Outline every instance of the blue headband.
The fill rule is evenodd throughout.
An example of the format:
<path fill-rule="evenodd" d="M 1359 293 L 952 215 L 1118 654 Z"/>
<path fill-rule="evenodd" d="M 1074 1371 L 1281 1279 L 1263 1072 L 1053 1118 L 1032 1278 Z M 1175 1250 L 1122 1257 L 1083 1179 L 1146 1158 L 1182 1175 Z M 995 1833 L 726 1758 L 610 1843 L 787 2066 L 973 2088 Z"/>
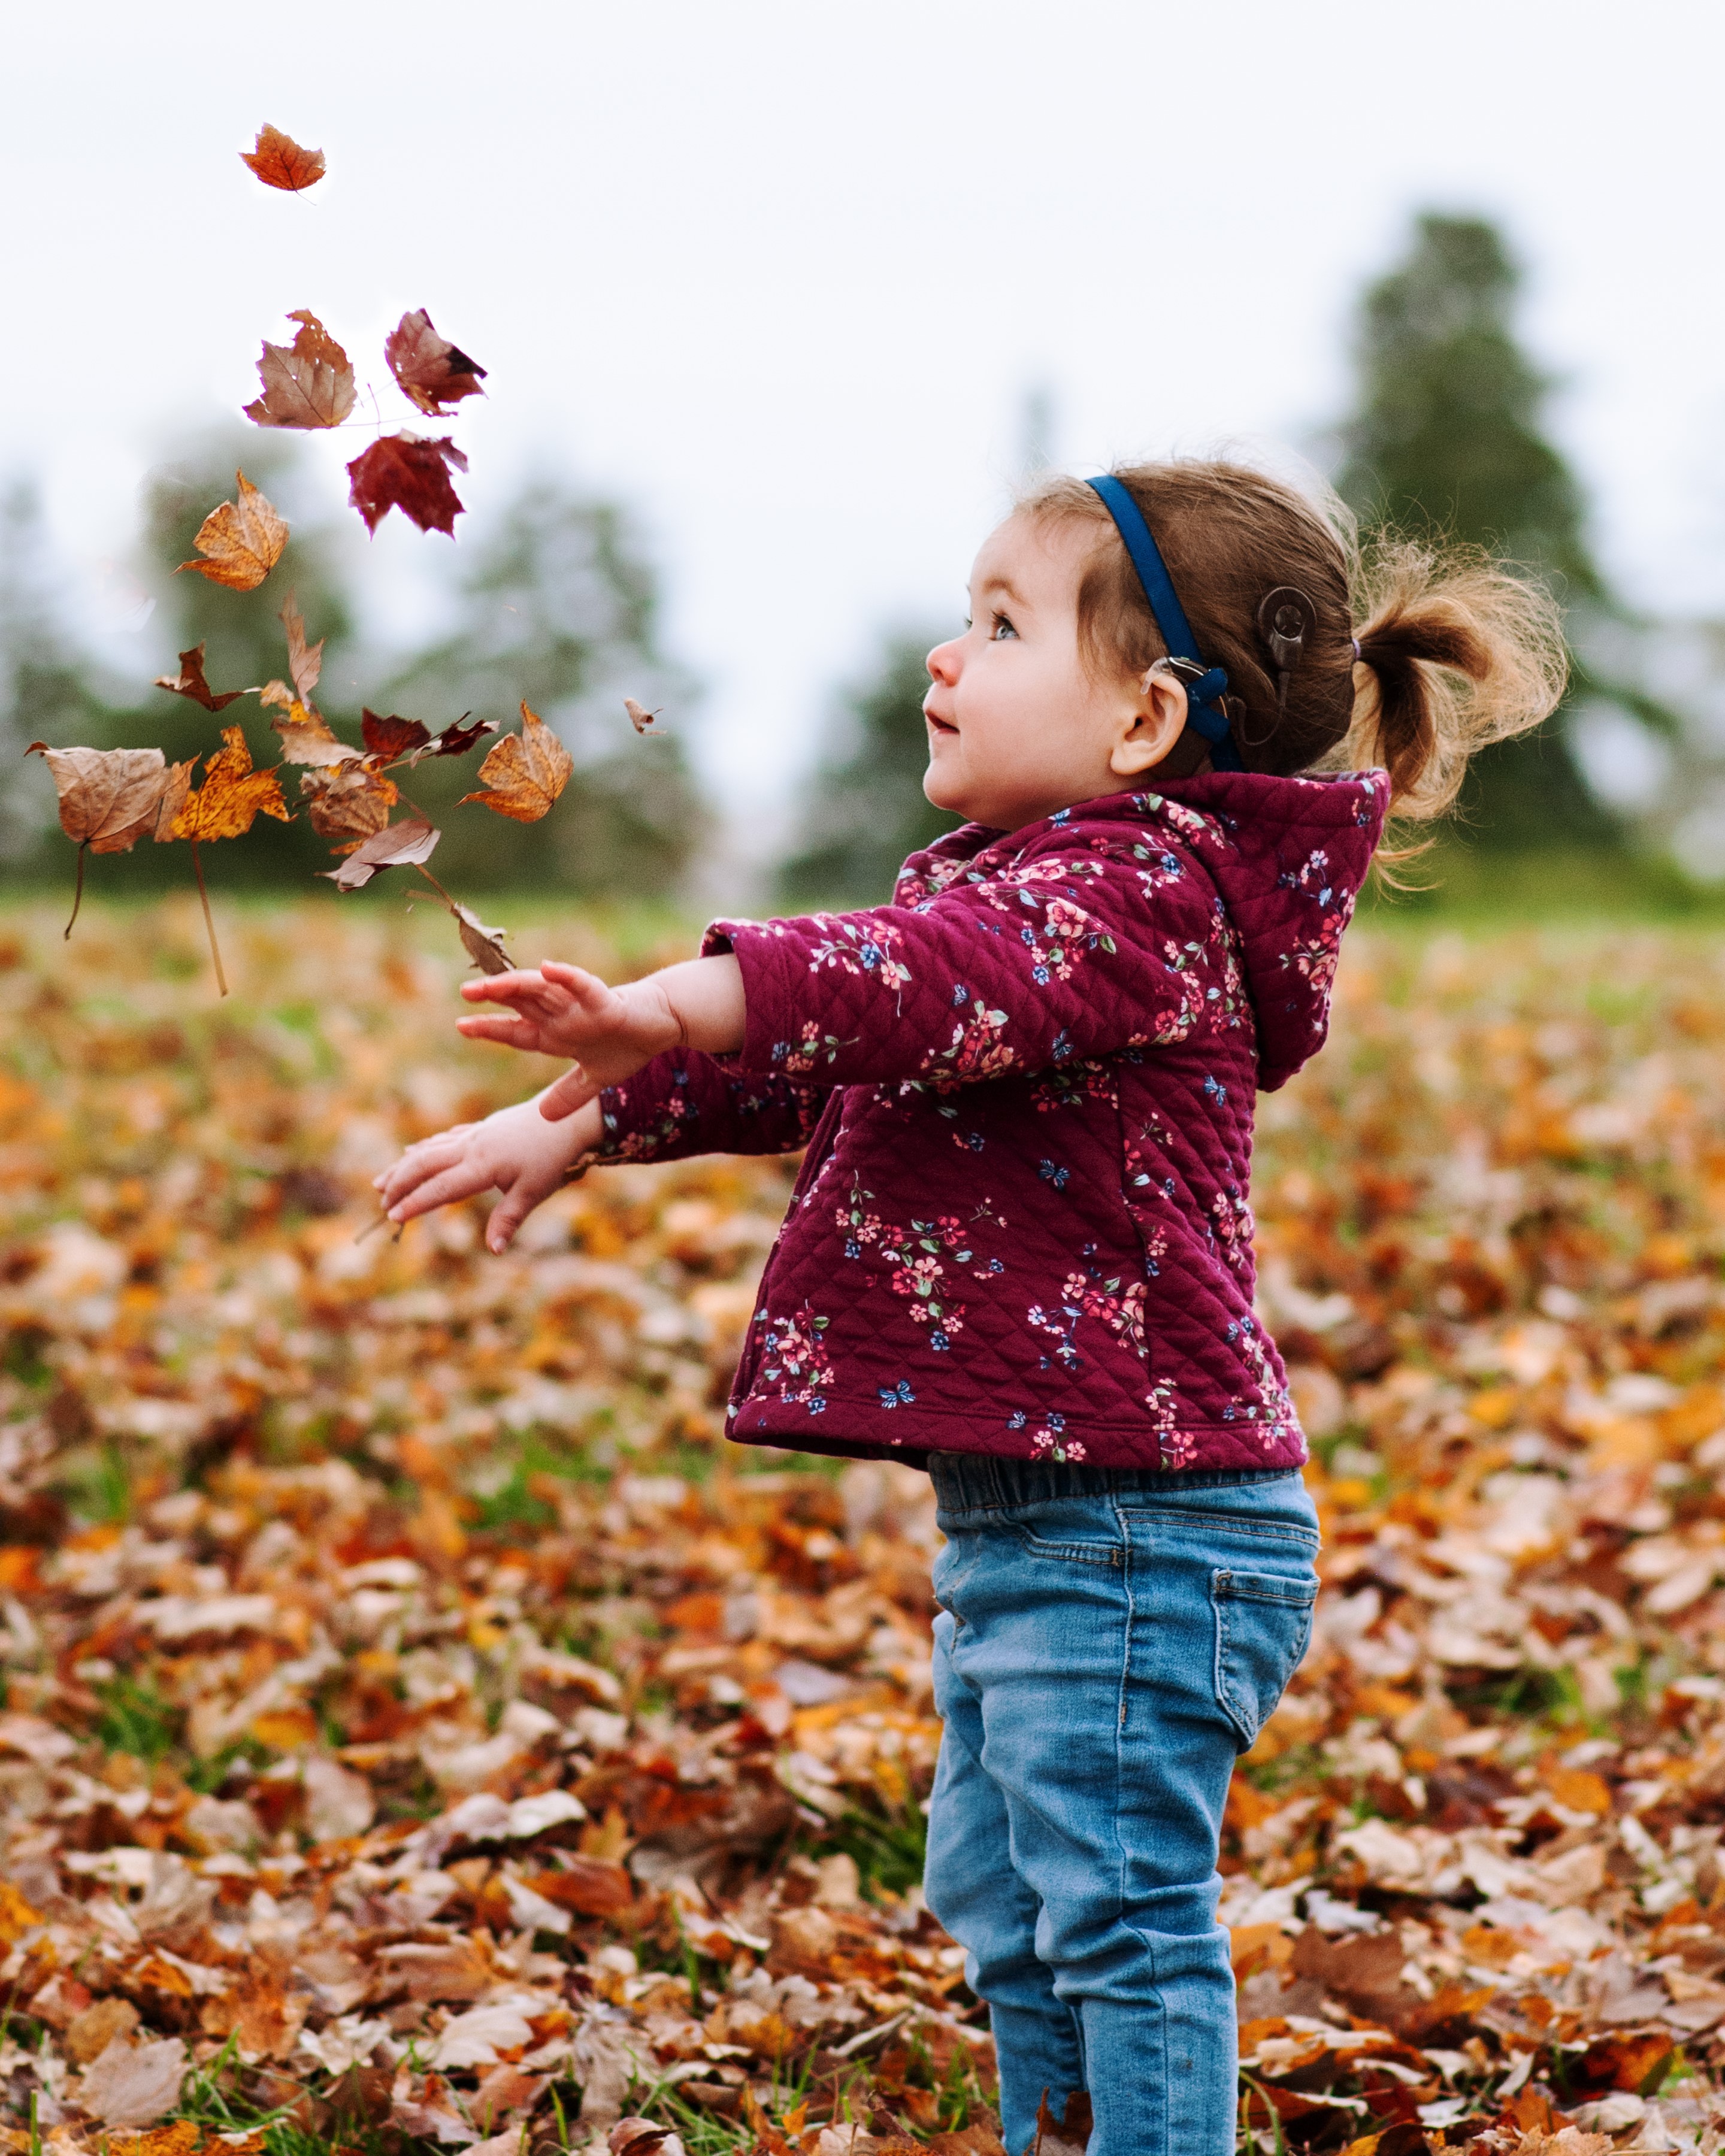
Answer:
<path fill-rule="evenodd" d="M 1198 679 L 1184 684 L 1188 697 L 1188 722 L 1208 743 L 1214 769 L 1238 773 L 1245 767 L 1234 742 L 1222 699 L 1229 685 L 1224 670 L 1214 667 L 1206 669 L 1157 544 L 1135 499 L 1120 480 L 1110 475 L 1088 481 L 1109 511 L 1128 552 L 1170 659 L 1200 669 Z"/>

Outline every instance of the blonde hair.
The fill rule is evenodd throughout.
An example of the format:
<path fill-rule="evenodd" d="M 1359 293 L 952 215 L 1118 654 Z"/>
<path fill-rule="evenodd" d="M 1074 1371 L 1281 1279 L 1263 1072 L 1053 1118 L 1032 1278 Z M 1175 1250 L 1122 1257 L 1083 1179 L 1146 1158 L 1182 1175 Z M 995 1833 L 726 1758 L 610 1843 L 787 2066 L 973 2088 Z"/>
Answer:
<path fill-rule="evenodd" d="M 1423 821 L 1452 805 L 1471 757 L 1487 745 L 1532 729 L 1556 708 L 1567 681 L 1567 659 L 1557 604 L 1541 584 L 1474 547 L 1384 534 L 1361 550 L 1349 512 L 1327 490 L 1314 500 L 1268 474 L 1240 464 L 1187 459 L 1116 468 L 1153 532 L 1206 664 L 1227 670 L 1231 731 L 1246 769 L 1286 775 L 1319 768 L 1382 764 L 1391 778 L 1391 815 Z M 1037 523 L 1093 526 L 1096 542 L 1081 577 L 1078 611 L 1081 650 L 1095 672 L 1140 676 L 1167 650 L 1109 511 L 1086 482 L 1051 473 L 1028 485 L 1016 509 Z M 1300 588 L 1316 608 L 1316 624 L 1280 705 L 1274 663 L 1256 625 L 1260 602 L 1275 586 Z M 1190 734 L 1183 747 L 1189 768 L 1201 747 Z"/>

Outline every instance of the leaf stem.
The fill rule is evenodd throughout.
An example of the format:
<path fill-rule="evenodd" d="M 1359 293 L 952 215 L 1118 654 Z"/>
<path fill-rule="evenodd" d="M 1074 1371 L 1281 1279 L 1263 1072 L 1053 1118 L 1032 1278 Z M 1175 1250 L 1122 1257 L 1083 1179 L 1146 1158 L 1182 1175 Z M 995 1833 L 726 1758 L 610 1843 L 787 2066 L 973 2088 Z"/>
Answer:
<path fill-rule="evenodd" d="M 191 843 L 191 853 L 203 911 L 210 947 L 221 996 L 226 998 L 229 991 L 224 972 L 197 843 L 194 839 Z"/>
<path fill-rule="evenodd" d="M 441 883 L 423 863 L 414 864 L 421 874 L 453 912 L 456 911 L 456 902 Z"/>
<path fill-rule="evenodd" d="M 77 855 L 77 865 L 74 907 L 63 933 L 63 940 L 69 940 L 80 911 L 85 880 L 85 860 L 88 841 L 80 843 Z"/>

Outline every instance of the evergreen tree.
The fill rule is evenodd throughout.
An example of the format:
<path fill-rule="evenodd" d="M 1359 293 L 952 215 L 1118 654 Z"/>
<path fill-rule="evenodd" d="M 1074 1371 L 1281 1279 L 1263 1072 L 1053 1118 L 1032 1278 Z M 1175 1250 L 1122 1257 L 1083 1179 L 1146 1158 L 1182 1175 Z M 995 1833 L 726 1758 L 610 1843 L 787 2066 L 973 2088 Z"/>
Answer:
<path fill-rule="evenodd" d="M 706 835 L 708 818 L 684 749 L 694 685 L 658 648 L 656 579 L 617 506 L 543 482 L 522 495 L 478 552 L 459 589 L 454 634 L 398 673 L 385 690 L 386 707 L 436 727 L 465 712 L 517 727 L 521 699 L 557 730 L 577 761 L 577 773 L 552 814 L 537 825 L 504 824 L 473 806 L 451 814 L 458 795 L 472 788 L 472 759 L 427 762 L 412 773 L 407 788 L 444 831 L 434 866 L 453 890 L 527 882 L 588 896 L 668 896 L 675 891 Z M 636 737 L 623 705 L 627 695 L 651 708 L 668 703 L 669 734 Z"/>
<path fill-rule="evenodd" d="M 922 703 L 930 681 L 924 658 L 937 636 L 901 632 L 886 638 L 874 673 L 842 697 L 835 749 L 819 766 L 809 790 L 802 848 L 779 871 L 778 891 L 782 901 L 791 906 L 878 904 L 888 898 L 905 855 L 957 825 L 958 819 L 930 804 L 922 791 L 928 752 Z"/>
<path fill-rule="evenodd" d="M 1419 218 L 1407 258 L 1365 293 L 1356 338 L 1357 408 L 1343 431 L 1346 457 L 1337 485 L 1366 526 L 1435 531 L 1486 546 L 1540 571 L 1574 618 L 1616 611 L 1585 537 L 1585 502 L 1578 480 L 1540 428 L 1549 384 L 1518 345 L 1513 321 L 1521 276 L 1496 228 L 1486 220 L 1426 214 Z M 1476 762 L 1463 798 L 1462 819 L 1476 843 L 1497 849 L 1601 842 L 1620 836 L 1620 825 L 1590 793 L 1574 754 L 1569 719 L 1582 693 L 1604 690 L 1662 728 L 1667 715 L 1579 668 L 1566 705 L 1533 734 L 1493 747 Z"/>
<path fill-rule="evenodd" d="M 100 722 L 101 706 L 88 685 L 79 655 L 59 620 L 42 573 L 49 552 L 39 500 L 31 482 L 19 478 L 0 494 L 0 757 L 10 778 L 0 793 L 0 865 L 13 875 L 40 872 L 45 852 L 44 835 L 55 819 L 54 783 L 40 758 L 22 761 L 31 742 L 42 739 L 52 745 L 92 738 L 91 729 Z"/>

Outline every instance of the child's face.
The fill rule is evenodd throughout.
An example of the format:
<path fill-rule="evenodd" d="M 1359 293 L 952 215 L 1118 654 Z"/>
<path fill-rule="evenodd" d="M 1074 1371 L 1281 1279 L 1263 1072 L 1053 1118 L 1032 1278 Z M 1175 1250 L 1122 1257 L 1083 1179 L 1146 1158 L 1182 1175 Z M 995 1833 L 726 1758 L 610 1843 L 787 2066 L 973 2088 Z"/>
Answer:
<path fill-rule="evenodd" d="M 934 805 L 997 829 L 1013 829 L 1073 804 L 1134 785 L 1168 753 L 1185 725 L 1184 691 L 1168 679 L 1098 680 L 1084 666 L 1078 642 L 1077 598 L 1080 580 L 1096 539 L 1090 528 L 1067 523 L 1038 524 L 1015 514 L 990 534 L 976 558 L 971 586 L 972 621 L 966 632 L 928 654 L 931 688 L 923 701 L 931 755 L 923 791 Z"/>

